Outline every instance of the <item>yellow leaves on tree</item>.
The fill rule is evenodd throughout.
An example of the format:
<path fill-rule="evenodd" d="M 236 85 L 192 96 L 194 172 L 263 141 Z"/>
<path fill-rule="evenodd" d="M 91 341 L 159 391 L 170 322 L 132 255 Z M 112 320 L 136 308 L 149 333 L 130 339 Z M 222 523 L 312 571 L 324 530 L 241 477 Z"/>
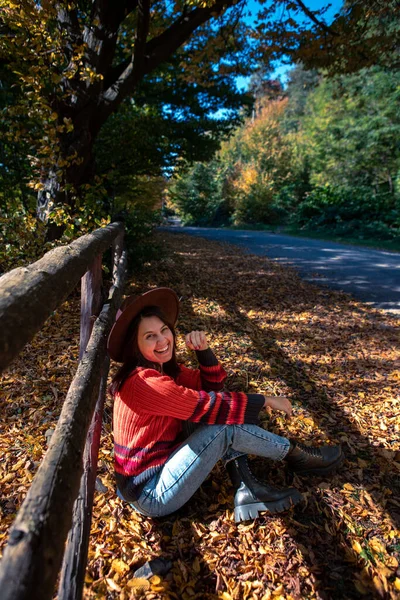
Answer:
<path fill-rule="evenodd" d="M 227 186 L 233 190 L 234 218 L 236 224 L 254 222 L 269 222 L 271 215 L 271 206 L 275 196 L 284 183 L 290 172 L 290 161 L 288 145 L 281 143 L 281 134 L 279 123 L 288 101 L 279 99 L 257 107 L 257 111 L 233 137 L 221 147 L 220 157 L 223 164 L 231 165 L 231 175 L 227 182 Z"/>

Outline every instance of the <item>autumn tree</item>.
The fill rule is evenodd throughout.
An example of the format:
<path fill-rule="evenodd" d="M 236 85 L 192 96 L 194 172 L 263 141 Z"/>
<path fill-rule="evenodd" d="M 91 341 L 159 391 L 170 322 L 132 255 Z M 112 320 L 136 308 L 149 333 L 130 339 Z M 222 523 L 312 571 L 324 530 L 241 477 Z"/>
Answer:
<path fill-rule="evenodd" d="M 12 117 L 8 131 L 9 140 L 21 134 L 21 118 L 29 117 L 30 125 L 24 132 L 30 147 L 31 165 L 37 175 L 32 184 L 38 194 L 38 214 L 45 221 L 56 204 L 66 205 L 74 210 L 79 202 L 79 192 L 94 176 L 93 146 L 101 128 L 126 98 L 136 96 L 141 84 L 152 75 L 155 79 L 167 81 L 171 73 L 164 67 L 173 61 L 180 67 L 179 92 L 185 98 L 187 88 L 200 97 L 203 90 L 196 87 L 220 90 L 217 110 L 223 108 L 227 85 L 232 89 L 232 74 L 248 74 L 249 62 L 289 50 L 290 24 L 287 20 L 282 31 L 282 24 L 268 18 L 283 2 L 289 14 L 302 11 L 313 25 L 324 30 L 324 23 L 299 0 L 275 0 L 263 5 L 262 24 L 256 31 L 261 35 L 252 37 L 243 17 L 247 2 L 243 0 L 192 0 L 188 2 L 167 2 L 163 0 L 124 0 L 116 4 L 106 0 L 56 2 L 29 0 L 13 1 L 1 0 L 1 53 L 3 62 L 17 77 L 22 93 L 18 103 L 7 113 Z M 262 54 L 258 51 L 260 40 L 265 45 Z"/>
<path fill-rule="evenodd" d="M 260 43 L 260 54 L 269 59 L 273 58 L 280 59 L 284 56 L 288 62 L 301 62 L 309 69 L 324 69 L 329 75 L 352 73 L 375 65 L 388 69 L 395 70 L 399 68 L 400 18 L 400 7 L 397 0 L 345 0 L 341 8 L 328 25 L 324 17 L 329 4 L 316 11 L 309 8 L 309 3 L 302 0 L 278 0 L 274 5 L 263 3 L 255 33 Z M 275 26 L 272 31 L 270 25 L 279 6 L 280 18 L 275 20 Z"/>
<path fill-rule="evenodd" d="M 240 73 L 248 67 L 248 61 L 241 60 L 246 38 L 243 34 L 243 26 L 238 23 L 241 7 L 229 10 L 236 0 L 186 4 L 144 0 L 126 0 L 117 4 L 105 0 L 89 2 L 37 2 L 33 0 L 18 2 L 2 2 L 2 54 L 7 65 L 18 77 L 24 92 L 16 105 L 11 106 L 9 113 L 14 118 L 8 133 L 10 140 L 17 135 L 20 127 L 18 115 L 28 115 L 36 126 L 26 131 L 33 149 L 31 161 L 37 177 L 33 187 L 38 191 L 38 214 L 44 221 L 56 204 L 65 204 L 74 210 L 79 202 L 78 190 L 92 179 L 94 174 L 93 147 L 102 126 L 127 97 L 133 97 L 143 81 L 151 74 L 163 78 L 167 74 L 159 71 L 182 46 L 182 51 L 177 60 L 182 63 L 180 84 L 192 85 L 192 93 L 197 81 L 210 77 L 209 86 L 228 85 L 230 72 Z"/>
<path fill-rule="evenodd" d="M 311 11 L 302 0 L 272 0 L 261 4 L 260 18 L 251 32 L 244 18 L 247 4 L 245 0 L 192 0 L 188 2 L 157 0 L 124 0 L 115 4 L 109 0 L 75 1 L 0 0 L 0 47 L 2 68 L 13 74 L 19 89 L 5 115 L 7 123 L 5 137 L 10 149 L 16 139 L 22 138 L 28 149 L 24 154 L 29 160 L 28 171 L 32 171 L 31 185 L 38 194 L 38 216 L 62 221 L 65 210 L 74 215 L 82 208 L 82 192 L 94 177 L 94 144 L 108 118 L 129 98 L 136 99 L 142 86 L 148 84 L 149 98 L 153 96 L 152 89 L 164 94 L 163 85 L 176 84 L 175 94 L 181 96 L 181 107 L 166 103 L 163 112 L 187 117 L 187 105 L 193 104 L 192 114 L 198 121 L 198 130 L 205 138 L 209 133 L 207 120 L 196 114 L 196 102 L 203 114 L 232 106 L 233 75 L 248 74 L 255 64 L 285 55 L 291 59 L 301 56 L 308 63 L 319 60 L 315 44 L 327 49 L 326 57 L 338 56 L 337 63 L 342 60 L 347 41 L 358 48 L 355 40 L 360 35 L 375 56 L 379 39 L 384 38 L 388 56 L 394 62 L 393 48 L 398 29 L 391 18 L 398 8 L 395 0 L 384 3 L 351 0 L 330 26 L 324 22 L 324 11 Z M 368 28 L 361 32 L 363 16 L 368 17 Z M 278 20 L 276 15 L 281 6 L 285 9 Z M 204 97 L 215 100 L 204 103 Z M 185 147 L 183 141 L 177 148 Z"/>
<path fill-rule="evenodd" d="M 134 99 L 128 98 L 124 101 L 115 113 L 111 115 L 101 129 L 95 144 L 96 172 L 101 176 L 105 175 L 113 196 L 127 187 L 123 182 L 136 176 L 154 177 L 167 176 L 180 169 L 183 164 L 209 159 L 218 148 L 221 138 L 227 137 L 242 120 L 243 105 L 252 101 L 249 95 L 239 92 L 226 80 L 213 71 L 211 60 L 206 83 L 185 81 L 186 76 L 184 68 L 172 59 L 163 69 L 145 79 L 138 87 Z M 225 106 L 224 114 L 216 117 L 217 108 Z"/>
<path fill-rule="evenodd" d="M 291 149 L 282 136 L 281 121 L 288 101 L 281 99 L 266 101 L 260 106 L 256 116 L 251 117 L 227 141 L 223 142 L 215 160 L 205 164 L 197 163 L 185 173 L 177 177 L 171 189 L 171 198 L 186 223 L 201 225 L 208 224 L 217 224 L 221 220 L 238 224 L 270 223 L 276 221 L 278 214 L 273 200 L 290 176 L 291 162 Z"/>

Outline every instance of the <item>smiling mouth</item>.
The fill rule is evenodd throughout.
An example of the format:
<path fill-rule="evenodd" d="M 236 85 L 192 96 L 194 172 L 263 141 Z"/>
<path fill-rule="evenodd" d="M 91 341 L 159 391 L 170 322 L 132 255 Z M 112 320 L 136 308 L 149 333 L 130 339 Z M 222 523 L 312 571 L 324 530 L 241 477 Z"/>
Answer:
<path fill-rule="evenodd" d="M 155 354 L 156 353 L 162 354 L 165 353 L 169 350 L 170 346 L 168 344 L 166 347 L 159 350 L 155 350 Z"/>

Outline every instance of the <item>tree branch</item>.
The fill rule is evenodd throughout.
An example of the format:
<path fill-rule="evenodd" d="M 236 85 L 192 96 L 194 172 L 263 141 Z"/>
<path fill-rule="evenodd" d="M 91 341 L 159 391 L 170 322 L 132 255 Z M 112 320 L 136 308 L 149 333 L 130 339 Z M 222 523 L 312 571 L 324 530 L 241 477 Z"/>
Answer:
<path fill-rule="evenodd" d="M 329 34 L 335 36 L 339 36 L 339 34 L 317 18 L 313 12 L 304 4 L 302 0 L 295 0 L 296 3 L 307 16 L 319 27 L 324 31 Z"/>
<path fill-rule="evenodd" d="M 129 13 L 136 9 L 138 5 L 138 0 L 128 0 L 116 3 L 109 0 L 96 0 L 93 4 L 90 21 L 90 26 L 85 27 L 84 36 L 84 40 L 88 47 L 90 55 L 90 62 L 96 69 L 97 73 L 101 74 L 106 78 L 114 58 L 117 43 L 119 27 Z"/>
<path fill-rule="evenodd" d="M 67 9 L 64 4 L 58 2 L 55 4 L 57 12 L 57 21 L 61 30 L 67 29 L 68 33 L 67 41 L 65 48 L 68 52 L 68 59 L 70 59 L 73 52 L 73 44 L 79 44 L 83 41 L 82 33 L 77 14 L 75 9 Z"/>
<path fill-rule="evenodd" d="M 102 99 L 105 115 L 110 114 L 123 99 L 132 91 L 143 76 L 152 71 L 160 64 L 169 58 L 184 42 L 188 40 L 194 31 L 216 14 L 220 14 L 223 10 L 235 4 L 235 0 L 219 0 L 211 6 L 204 8 L 197 8 L 188 13 L 182 15 L 165 31 L 145 44 L 142 48 L 142 58 L 136 57 L 135 60 L 141 61 L 142 66 L 141 70 L 135 68 L 133 59 L 120 76 L 104 93 Z"/>
<path fill-rule="evenodd" d="M 147 38 L 149 32 L 150 16 L 150 0 L 138 0 L 137 26 L 135 43 L 134 48 L 133 72 L 139 74 L 143 71 L 143 67 L 145 59 L 145 49 Z"/>

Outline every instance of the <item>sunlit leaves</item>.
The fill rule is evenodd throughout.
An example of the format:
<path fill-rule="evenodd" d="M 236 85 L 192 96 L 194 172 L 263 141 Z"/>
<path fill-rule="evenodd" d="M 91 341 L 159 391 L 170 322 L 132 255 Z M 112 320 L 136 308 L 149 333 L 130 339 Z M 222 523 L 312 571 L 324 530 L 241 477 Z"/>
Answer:
<path fill-rule="evenodd" d="M 194 598 L 260 600 L 318 598 L 321 590 L 337 589 L 344 598 L 398 598 L 399 587 L 400 533 L 395 521 L 398 510 L 400 459 L 398 320 L 354 301 L 343 294 L 322 289 L 300 280 L 294 271 L 231 247 L 185 236 L 160 235 L 163 252 L 128 283 L 126 294 L 136 294 L 158 285 L 172 286 L 182 298 L 178 333 L 179 355 L 187 364 L 196 365 L 195 357 L 185 349 L 183 334 L 192 328 L 206 328 L 213 348 L 229 373 L 227 389 L 291 396 L 295 415 L 288 421 L 278 414 L 262 415 L 263 426 L 277 433 L 316 444 L 341 442 L 347 459 L 337 476 L 307 480 L 294 479 L 294 484 L 303 494 L 306 502 L 293 512 L 260 517 L 257 521 L 237 525 L 233 522 L 233 491 L 221 462 L 180 512 L 161 519 L 144 518 L 116 496 L 112 452 L 112 400 L 107 396 L 97 476 L 104 487 L 95 496 L 84 597 L 88 599 L 135 598 L 187 600 Z M 76 363 L 79 331 L 79 304 L 76 297 L 54 314 L 45 328 L 3 378 L 0 477 L 3 492 L 1 544 L 5 545 L 8 529 L 43 455 L 46 431 L 55 424 Z M 282 464 L 251 457 L 251 465 L 259 478 L 277 486 L 290 484 Z M 158 556 L 173 561 L 170 573 L 148 579 L 133 576 L 137 568 Z"/>

